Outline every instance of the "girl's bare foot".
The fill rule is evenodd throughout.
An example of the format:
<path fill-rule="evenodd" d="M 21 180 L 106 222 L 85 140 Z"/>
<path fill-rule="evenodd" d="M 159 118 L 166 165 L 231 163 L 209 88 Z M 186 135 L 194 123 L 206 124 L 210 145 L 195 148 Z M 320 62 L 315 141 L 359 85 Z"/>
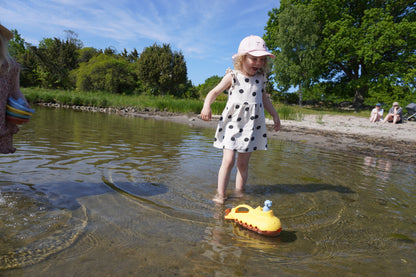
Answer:
<path fill-rule="evenodd" d="M 214 202 L 217 204 L 222 204 L 220 205 L 224 204 L 224 203 L 227 198 L 228 197 L 226 197 L 222 195 L 220 195 L 217 193 L 212 200 Z"/>
<path fill-rule="evenodd" d="M 235 190 L 234 197 L 239 198 L 241 198 L 245 196 L 244 190 Z"/>

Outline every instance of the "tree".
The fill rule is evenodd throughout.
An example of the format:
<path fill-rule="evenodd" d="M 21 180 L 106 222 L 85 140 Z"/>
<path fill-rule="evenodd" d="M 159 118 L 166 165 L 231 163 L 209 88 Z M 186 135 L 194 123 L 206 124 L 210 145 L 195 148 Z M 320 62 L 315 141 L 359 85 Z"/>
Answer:
<path fill-rule="evenodd" d="M 115 48 L 110 46 L 111 47 L 108 47 L 104 49 L 104 53 L 105 55 L 109 55 L 110 57 L 110 55 L 114 56 L 117 55 L 117 50 Z"/>
<path fill-rule="evenodd" d="M 276 53 L 276 58 L 273 72 L 279 85 L 287 90 L 291 85 L 299 87 L 299 105 L 302 106 L 302 92 L 303 88 L 308 88 L 316 81 L 317 71 L 319 68 L 321 56 L 321 52 L 317 45 L 319 38 L 319 25 L 316 24 L 315 13 L 311 6 L 294 4 L 287 0 L 282 0 L 280 6 L 281 11 L 278 16 L 271 12 L 268 24 L 269 28 L 265 38 L 269 45 L 273 45 Z"/>
<path fill-rule="evenodd" d="M 143 51 L 137 61 L 137 66 L 139 79 L 144 83 L 147 88 L 151 90 L 153 95 L 160 95 L 169 94 L 179 96 L 183 93 L 180 88 L 180 84 L 185 85 L 187 81 L 187 70 L 185 60 L 183 54 L 180 52 L 172 52 L 169 44 L 164 44 L 160 46 L 155 43 L 153 46 L 147 47 Z"/>
<path fill-rule="evenodd" d="M 80 48 L 77 52 L 78 58 L 78 63 L 87 62 L 92 58 L 100 54 L 100 51 L 92 47 L 85 47 L 81 49 Z"/>
<path fill-rule="evenodd" d="M 34 54 L 31 50 L 31 45 L 25 42 L 25 41 L 18 32 L 17 30 L 12 30 L 14 35 L 13 39 L 9 43 L 9 52 L 12 57 L 19 63 L 21 67 L 20 84 L 22 86 L 39 86 L 38 76 L 36 72 L 37 66 L 37 62 L 36 58 Z"/>
<path fill-rule="evenodd" d="M 75 47 L 79 49 L 83 48 L 83 44 L 81 40 L 78 39 L 78 34 L 71 30 L 64 30 L 64 32 L 66 35 L 66 41 L 71 44 L 77 46 Z"/>
<path fill-rule="evenodd" d="M 37 73 L 42 86 L 49 88 L 62 88 L 66 89 L 75 87 L 69 76 L 69 72 L 78 66 L 78 52 L 80 45 L 76 40 L 68 38 L 65 41 L 58 38 L 46 38 L 39 43 L 39 47 L 30 47 L 36 57 L 37 61 Z"/>
<path fill-rule="evenodd" d="M 14 57 L 16 59 L 20 58 L 19 57 L 19 56 L 24 55 L 26 48 L 26 43 L 17 30 L 13 29 L 10 31 L 13 33 L 13 37 L 9 42 L 9 46 L 8 48 L 10 56 Z"/>
<path fill-rule="evenodd" d="M 323 0 L 288 0 L 278 9 L 273 9 L 269 14 L 270 18 L 266 30 L 266 42 L 271 49 L 277 53 L 284 44 L 281 40 L 285 36 L 297 38 L 297 44 L 301 44 L 300 39 L 293 35 L 289 29 L 281 28 L 284 19 L 293 7 L 305 7 L 298 10 L 298 14 L 291 14 L 295 17 L 304 18 L 310 17 L 310 11 L 314 12 L 314 24 L 319 28 L 317 32 L 318 40 L 313 44 L 307 45 L 308 50 L 320 51 L 322 57 L 318 63 L 312 66 L 314 70 L 306 75 L 311 81 L 312 86 L 317 86 L 316 80 L 324 83 L 322 95 L 344 93 L 346 98 L 351 98 L 356 109 L 360 108 L 365 103 L 365 99 L 381 90 L 393 92 L 399 90 L 415 93 L 414 89 L 415 79 L 414 64 L 416 52 L 416 14 L 414 1 L 405 0 L 399 1 L 335 0 L 331 1 Z M 299 84 L 299 80 L 292 78 L 288 82 L 295 86 Z M 275 81 L 279 84 L 284 82 L 277 73 Z M 287 53 L 284 57 L 288 63 L 291 59 Z M 290 72 L 283 75 L 289 76 Z M 277 66 L 280 61 L 276 60 Z"/>
<path fill-rule="evenodd" d="M 208 93 L 216 86 L 219 84 L 222 79 L 222 78 L 217 75 L 214 75 L 205 80 L 205 82 L 204 83 L 197 86 L 197 89 L 201 98 L 205 98 Z"/>
<path fill-rule="evenodd" d="M 132 63 L 136 62 L 139 57 L 139 54 L 136 48 L 133 49 L 129 54 L 125 47 L 123 51 L 120 55 L 128 61 Z"/>

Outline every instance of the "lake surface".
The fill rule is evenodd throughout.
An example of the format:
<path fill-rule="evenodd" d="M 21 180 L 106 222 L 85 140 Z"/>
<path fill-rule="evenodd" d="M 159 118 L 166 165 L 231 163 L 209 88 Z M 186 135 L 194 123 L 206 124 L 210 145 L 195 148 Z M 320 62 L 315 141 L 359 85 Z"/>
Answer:
<path fill-rule="evenodd" d="M 416 276 L 415 248 L 416 232 L 416 166 L 380 158 L 333 152 L 304 145 L 276 140 L 269 140 L 269 151 L 257 151 L 252 155 L 246 196 L 242 199 L 231 198 L 224 206 L 215 206 L 211 200 L 215 193 L 217 174 L 222 155 L 221 151 L 212 147 L 214 130 L 194 128 L 184 125 L 150 119 L 128 118 L 115 115 L 47 109 L 39 107 L 33 119 L 22 127 L 15 139 L 16 154 L 0 156 L 0 276 Z M 266 199 L 273 200 L 273 212 L 282 221 L 283 231 L 279 237 L 271 238 L 243 229 L 223 219 L 224 209 L 245 203 L 254 207 L 262 206 Z M 234 186 L 234 174 L 229 189 L 230 194 Z"/>

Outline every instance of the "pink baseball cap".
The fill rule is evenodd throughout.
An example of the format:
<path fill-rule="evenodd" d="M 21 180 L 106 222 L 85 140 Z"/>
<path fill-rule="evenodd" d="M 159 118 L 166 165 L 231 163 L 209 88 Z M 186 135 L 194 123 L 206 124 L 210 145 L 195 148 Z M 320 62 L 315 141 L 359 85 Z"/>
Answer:
<path fill-rule="evenodd" d="M 263 56 L 268 56 L 272 58 L 276 58 L 275 57 L 272 53 L 268 52 L 265 42 L 262 38 L 258 36 L 250 35 L 241 41 L 238 49 L 238 53 L 233 55 L 233 59 L 239 55 L 243 55 L 248 54 L 258 57 Z"/>

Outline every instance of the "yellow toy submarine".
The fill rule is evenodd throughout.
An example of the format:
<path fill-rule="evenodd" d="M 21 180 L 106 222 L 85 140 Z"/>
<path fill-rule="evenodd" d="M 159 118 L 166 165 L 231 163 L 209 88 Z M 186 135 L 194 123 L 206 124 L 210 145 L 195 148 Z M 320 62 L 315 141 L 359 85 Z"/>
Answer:
<path fill-rule="evenodd" d="M 260 206 L 254 209 L 249 205 L 243 204 L 231 209 L 226 209 L 224 218 L 228 220 L 234 220 L 238 224 L 248 229 L 258 233 L 262 235 L 271 236 L 278 236 L 282 229 L 280 219 L 276 217 L 271 209 L 272 201 L 266 199 L 265 205 L 262 209 Z"/>

